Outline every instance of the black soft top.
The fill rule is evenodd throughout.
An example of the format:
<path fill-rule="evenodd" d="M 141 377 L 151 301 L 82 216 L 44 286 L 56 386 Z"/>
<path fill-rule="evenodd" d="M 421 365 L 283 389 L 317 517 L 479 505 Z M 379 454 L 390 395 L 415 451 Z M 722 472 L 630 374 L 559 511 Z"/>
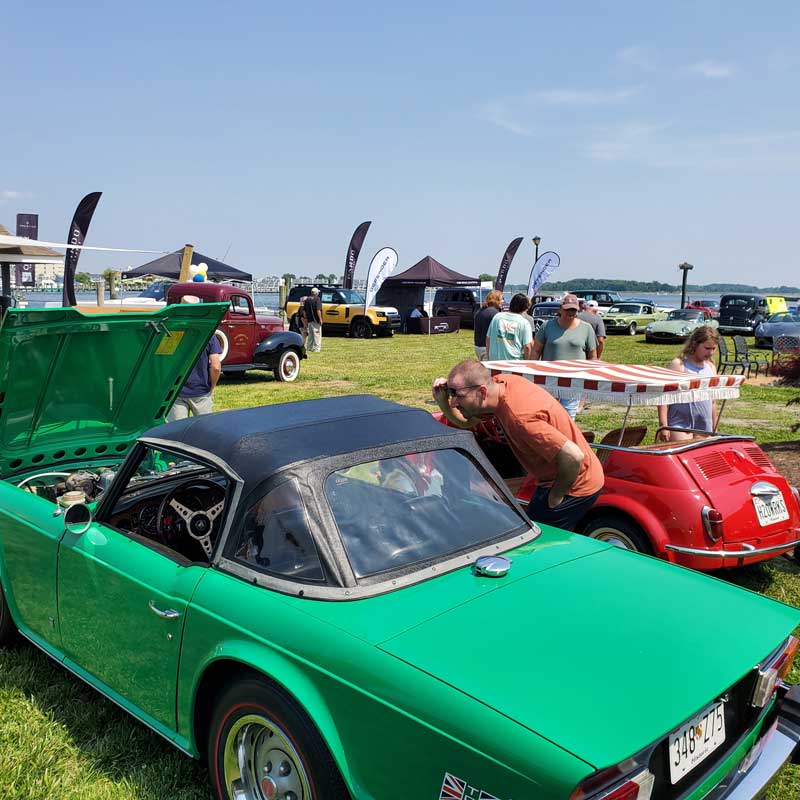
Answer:
<path fill-rule="evenodd" d="M 284 467 L 297 462 L 347 453 L 415 439 L 451 437 L 464 438 L 465 431 L 447 427 L 438 422 L 427 412 L 380 399 L 371 395 L 352 395 L 248 408 L 192 417 L 152 428 L 145 433 L 143 438 L 157 439 L 212 453 L 223 460 L 248 484 L 257 483 Z"/>

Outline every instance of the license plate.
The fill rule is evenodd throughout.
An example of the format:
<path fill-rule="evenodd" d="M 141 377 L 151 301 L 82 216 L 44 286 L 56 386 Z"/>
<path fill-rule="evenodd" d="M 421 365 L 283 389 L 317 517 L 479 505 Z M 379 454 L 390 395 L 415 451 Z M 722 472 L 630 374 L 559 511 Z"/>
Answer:
<path fill-rule="evenodd" d="M 725 742 L 724 702 L 719 702 L 709 706 L 684 725 L 672 732 L 669 737 L 670 763 L 670 776 L 672 785 L 676 783 L 714 751 Z"/>
<path fill-rule="evenodd" d="M 772 496 L 768 501 L 758 496 L 754 496 L 752 499 L 756 513 L 760 526 L 764 527 L 780 521 L 788 520 L 790 516 L 785 503 L 783 496 L 779 494 Z"/>

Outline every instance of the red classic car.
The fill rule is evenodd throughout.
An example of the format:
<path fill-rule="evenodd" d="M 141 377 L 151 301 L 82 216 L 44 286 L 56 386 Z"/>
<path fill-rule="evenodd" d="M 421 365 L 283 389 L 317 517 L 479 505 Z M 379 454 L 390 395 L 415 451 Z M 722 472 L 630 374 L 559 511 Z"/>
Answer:
<path fill-rule="evenodd" d="M 718 301 L 715 300 L 701 299 L 689 303 L 684 307 L 691 309 L 700 310 L 709 313 L 712 318 L 716 319 L 719 317 L 720 309 L 720 305 Z"/>
<path fill-rule="evenodd" d="M 738 566 L 772 558 L 800 546 L 800 495 L 775 468 L 753 437 L 697 431 L 689 441 L 641 445 L 647 432 L 644 426 L 627 427 L 623 426 L 592 445 L 605 468 L 605 488 L 577 529 L 587 535 L 626 548 L 653 554 L 676 564 L 704 570 Z M 492 370 L 522 374 L 558 397 L 581 395 L 596 401 L 635 405 L 657 405 L 701 399 L 725 400 L 738 395 L 743 376 L 702 378 L 661 368 L 579 361 L 549 362 L 502 361 L 484 363 Z M 524 473 L 497 425 L 491 420 L 474 431 L 485 452 L 521 502 L 529 501 L 536 482 Z"/>

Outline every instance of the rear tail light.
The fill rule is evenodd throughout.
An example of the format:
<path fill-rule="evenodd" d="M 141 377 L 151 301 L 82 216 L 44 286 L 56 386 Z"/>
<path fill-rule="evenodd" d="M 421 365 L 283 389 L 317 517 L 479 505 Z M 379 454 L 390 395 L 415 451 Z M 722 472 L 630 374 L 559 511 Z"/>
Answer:
<path fill-rule="evenodd" d="M 790 488 L 793 495 L 798 505 L 799 508 L 800 506 L 800 491 L 797 487 L 791 486 Z"/>
<path fill-rule="evenodd" d="M 800 642 L 795 637 L 790 636 L 779 651 L 771 656 L 759 666 L 758 675 L 751 702 L 754 707 L 760 708 L 765 706 L 774 692 L 777 682 L 784 679 L 792 667 Z"/>
<path fill-rule="evenodd" d="M 708 506 L 704 506 L 701 511 L 701 515 L 704 529 L 708 537 L 714 542 L 718 542 L 722 535 L 723 516 L 721 512 Z"/>
<path fill-rule="evenodd" d="M 649 800 L 653 790 L 655 776 L 647 768 L 616 782 L 620 772 L 619 766 L 599 771 L 582 782 L 571 794 L 569 800 Z"/>

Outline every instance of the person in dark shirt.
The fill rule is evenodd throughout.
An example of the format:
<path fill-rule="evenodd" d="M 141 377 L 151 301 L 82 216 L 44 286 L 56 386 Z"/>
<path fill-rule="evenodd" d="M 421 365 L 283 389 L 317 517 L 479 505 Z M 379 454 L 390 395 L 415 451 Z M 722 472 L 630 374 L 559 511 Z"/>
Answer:
<path fill-rule="evenodd" d="M 308 336 L 310 342 L 310 346 L 308 352 L 321 352 L 322 330 L 322 304 L 319 295 L 320 293 L 318 287 L 311 288 L 311 295 L 306 298 L 304 306 Z"/>
<path fill-rule="evenodd" d="M 222 348 L 218 339 L 214 333 L 195 364 L 167 417 L 167 421 L 173 421 L 187 418 L 190 414 L 195 415 L 208 414 L 213 411 L 213 393 L 221 373 L 221 358 Z M 181 303 L 196 303 L 200 302 L 199 298 L 193 295 L 186 295 L 181 299 Z"/>
<path fill-rule="evenodd" d="M 493 290 L 488 293 L 482 306 L 476 313 L 474 317 L 474 347 L 476 359 L 482 362 L 486 357 L 486 340 L 489 327 L 493 317 L 500 311 L 502 304 L 502 293 L 497 290 Z"/>

